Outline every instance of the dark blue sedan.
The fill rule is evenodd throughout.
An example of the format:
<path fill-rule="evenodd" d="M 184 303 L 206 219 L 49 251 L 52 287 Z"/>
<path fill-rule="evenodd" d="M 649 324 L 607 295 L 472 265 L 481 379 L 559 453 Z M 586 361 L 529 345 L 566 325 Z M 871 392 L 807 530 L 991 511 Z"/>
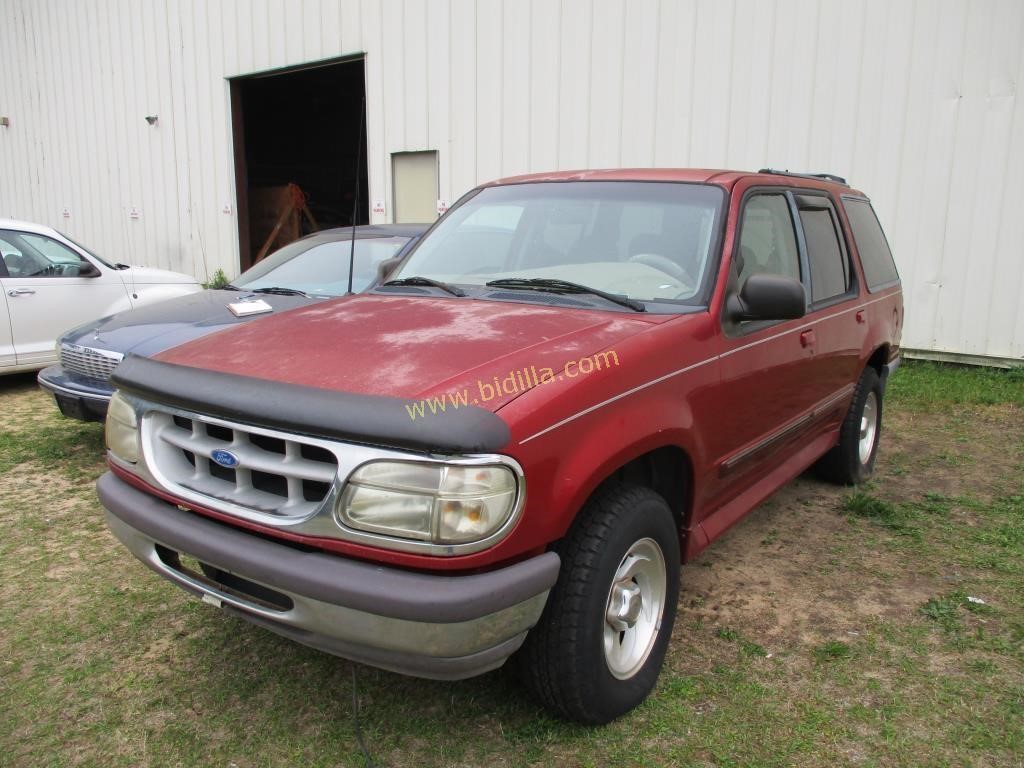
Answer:
<path fill-rule="evenodd" d="M 62 415 L 86 421 L 104 419 L 113 390 L 108 377 L 127 353 L 148 356 L 241 322 L 346 294 L 348 287 L 352 228 L 338 228 L 314 233 L 287 245 L 250 268 L 224 289 L 208 290 L 119 313 L 82 325 L 63 334 L 57 341 L 59 364 L 41 370 L 37 382 L 52 393 Z M 362 292 L 375 280 L 379 263 L 404 253 L 427 228 L 426 224 L 356 226 L 352 291 Z"/>

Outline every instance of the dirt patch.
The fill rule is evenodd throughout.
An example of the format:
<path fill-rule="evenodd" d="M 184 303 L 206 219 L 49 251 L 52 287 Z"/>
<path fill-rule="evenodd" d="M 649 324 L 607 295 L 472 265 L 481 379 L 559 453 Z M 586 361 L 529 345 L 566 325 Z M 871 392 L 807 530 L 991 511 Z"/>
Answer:
<path fill-rule="evenodd" d="M 806 474 L 779 491 L 683 569 L 679 623 L 673 641 L 676 653 L 687 654 L 700 637 L 713 644 L 713 632 L 693 632 L 693 627 L 730 628 L 774 654 L 806 651 L 825 641 L 854 639 L 875 622 L 904 620 L 914 616 L 927 599 L 950 588 L 950 576 L 934 570 L 933 564 L 916 560 L 899 547 L 862 547 L 863 536 L 880 537 L 879 531 L 858 524 L 842 513 L 842 498 L 850 490 L 831 486 Z M 971 494 L 989 499 L 1012 491 L 1018 476 L 1024 430 L 1024 412 L 1014 406 L 962 407 L 941 416 L 888 412 L 872 492 L 895 502 L 915 501 L 936 495 L 954 497 Z M 974 523 L 971 511 L 954 507 L 947 513 L 967 528 Z"/>

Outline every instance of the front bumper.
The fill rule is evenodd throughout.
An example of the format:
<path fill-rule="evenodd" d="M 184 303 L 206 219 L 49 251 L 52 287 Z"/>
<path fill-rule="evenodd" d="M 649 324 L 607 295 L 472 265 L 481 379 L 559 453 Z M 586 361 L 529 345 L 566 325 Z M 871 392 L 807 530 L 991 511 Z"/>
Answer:
<path fill-rule="evenodd" d="M 37 376 L 37 383 L 52 394 L 60 411 L 64 416 L 84 421 L 105 421 L 109 401 L 113 392 L 113 387 L 109 383 L 68 373 L 58 364 L 43 369 Z"/>
<path fill-rule="evenodd" d="M 97 493 L 107 512 L 107 522 L 114 534 L 147 566 L 180 587 L 251 622 L 296 641 L 359 662 L 414 676 L 458 680 L 498 668 L 518 648 L 540 615 L 561 566 L 557 554 L 548 553 L 490 572 L 465 576 L 449 576 L 415 573 L 294 548 L 182 510 L 131 486 L 108 472 L 97 483 Z M 203 564 L 201 572 L 182 565 L 180 555 L 190 556 Z"/>

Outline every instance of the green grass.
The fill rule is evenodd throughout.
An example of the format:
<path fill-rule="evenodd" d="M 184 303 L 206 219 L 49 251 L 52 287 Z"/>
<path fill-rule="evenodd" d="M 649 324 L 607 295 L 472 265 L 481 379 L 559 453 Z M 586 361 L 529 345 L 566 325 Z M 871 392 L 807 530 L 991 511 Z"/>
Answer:
<path fill-rule="evenodd" d="M 909 362 L 891 381 L 878 479 L 860 489 L 837 489 L 806 478 L 782 491 L 685 570 L 676 630 L 656 692 L 634 713 L 601 729 L 559 722 L 537 706 L 509 669 L 461 682 L 423 681 L 356 666 L 360 725 L 376 764 L 402 766 L 492 765 L 813 766 L 1019 765 L 1024 755 L 1024 483 L 1024 380 L 1017 374 Z M 102 427 L 63 420 L 29 380 L 1 385 L 8 419 L 0 429 L 0 695 L 0 766 L 362 766 L 352 709 L 352 664 L 271 635 L 187 596 L 134 561 L 107 530 L 92 485 L 102 468 Z M 999 472 L 985 470 L 992 455 L 1008 458 Z"/>
<path fill-rule="evenodd" d="M 960 591 L 946 596 L 938 597 L 929 599 L 921 608 L 921 613 L 935 622 L 947 632 L 953 632 L 961 629 L 961 622 L 960 609 L 969 605 L 966 595 Z"/>
<path fill-rule="evenodd" d="M 740 654 L 751 657 L 766 657 L 768 654 L 764 647 L 757 643 L 749 640 L 743 637 L 735 630 L 728 628 L 720 628 L 715 631 L 715 636 L 730 643 L 735 643 L 739 650 Z"/>
<path fill-rule="evenodd" d="M 896 533 L 916 540 L 920 540 L 920 529 L 915 523 L 916 512 L 914 504 L 895 504 L 878 498 L 867 492 L 859 490 L 842 497 L 842 509 L 851 516 L 870 520 Z"/>
<path fill-rule="evenodd" d="M 1024 368 L 1008 369 L 997 369 L 972 366 L 959 366 L 923 361 L 906 361 L 892 378 L 887 388 L 886 395 L 889 404 L 917 411 L 930 410 L 949 405 L 992 405 L 1008 403 L 1024 408 Z"/>
<path fill-rule="evenodd" d="M 85 423 L 66 420 L 61 422 L 42 424 L 32 430 L 31 439 L 27 439 L 23 433 L 0 431 L 0 472 L 6 472 L 20 465 L 33 462 L 49 467 L 60 467 L 60 472 L 77 477 L 95 470 L 97 459 L 104 451 L 102 426 L 92 423 Z"/>
<path fill-rule="evenodd" d="M 850 644 L 841 641 L 831 640 L 824 643 L 814 648 L 812 652 L 815 659 L 818 663 L 822 663 L 850 658 L 853 654 Z"/>

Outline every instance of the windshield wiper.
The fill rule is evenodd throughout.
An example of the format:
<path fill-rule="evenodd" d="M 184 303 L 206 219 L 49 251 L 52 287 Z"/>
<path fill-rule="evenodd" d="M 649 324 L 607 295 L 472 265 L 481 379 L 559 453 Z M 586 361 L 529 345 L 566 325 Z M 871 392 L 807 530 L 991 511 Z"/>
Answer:
<path fill-rule="evenodd" d="M 241 291 L 242 289 L 229 283 L 220 287 L 219 290 Z"/>
<path fill-rule="evenodd" d="M 591 294 L 638 312 L 646 311 L 645 305 L 641 302 L 570 281 L 548 278 L 504 278 L 487 282 L 485 286 L 529 290 L 534 290 L 568 294 Z"/>
<path fill-rule="evenodd" d="M 130 265 L 117 262 L 112 265 L 115 270 L 122 270 L 129 269 Z"/>
<path fill-rule="evenodd" d="M 265 287 L 253 289 L 250 289 L 252 293 L 262 294 L 289 295 L 302 296 L 307 298 L 311 298 L 310 295 L 300 290 L 284 287 Z"/>
<path fill-rule="evenodd" d="M 457 297 L 466 297 L 466 292 L 455 286 L 433 279 L 421 276 L 411 276 L 411 277 L 395 279 L 383 283 L 383 286 L 427 286 L 437 288 Z"/>

